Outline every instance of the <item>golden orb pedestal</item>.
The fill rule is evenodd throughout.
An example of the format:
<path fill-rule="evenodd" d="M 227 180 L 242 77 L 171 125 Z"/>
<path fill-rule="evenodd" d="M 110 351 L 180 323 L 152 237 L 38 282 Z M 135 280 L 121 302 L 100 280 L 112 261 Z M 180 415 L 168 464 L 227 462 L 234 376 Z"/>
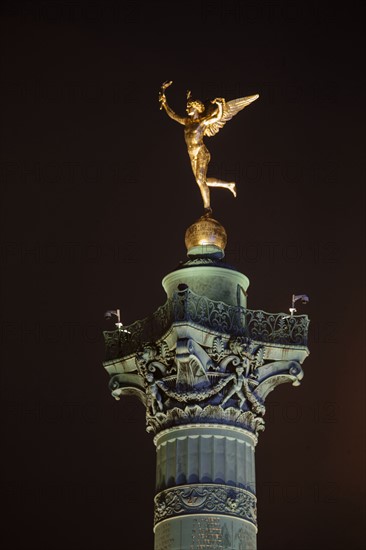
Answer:
<path fill-rule="evenodd" d="M 206 214 L 202 216 L 187 229 L 185 235 L 185 242 L 188 257 L 205 256 L 210 256 L 214 255 L 220 258 L 224 257 L 224 252 L 227 242 L 227 235 L 225 229 L 218 221 Z"/>

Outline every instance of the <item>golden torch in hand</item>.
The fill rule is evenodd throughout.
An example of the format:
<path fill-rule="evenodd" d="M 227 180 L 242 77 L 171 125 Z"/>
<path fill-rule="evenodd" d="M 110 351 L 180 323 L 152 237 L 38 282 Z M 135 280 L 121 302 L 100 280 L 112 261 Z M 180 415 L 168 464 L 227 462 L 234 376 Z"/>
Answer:
<path fill-rule="evenodd" d="M 159 97 L 160 109 L 161 111 L 163 107 L 163 105 L 166 101 L 165 91 L 168 87 L 172 85 L 173 81 L 167 81 L 162 84 L 161 89 L 159 93 Z"/>

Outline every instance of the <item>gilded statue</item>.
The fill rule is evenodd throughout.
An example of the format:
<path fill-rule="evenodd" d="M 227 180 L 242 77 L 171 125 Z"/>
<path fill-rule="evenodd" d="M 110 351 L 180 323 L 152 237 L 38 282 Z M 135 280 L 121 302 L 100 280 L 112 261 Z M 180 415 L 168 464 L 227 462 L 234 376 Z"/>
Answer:
<path fill-rule="evenodd" d="M 210 202 L 210 187 L 219 187 L 228 189 L 236 197 L 236 182 L 228 182 L 212 177 L 207 177 L 207 171 L 210 160 L 210 154 L 203 141 L 204 136 L 212 137 L 236 114 L 259 97 L 258 94 L 232 100 L 226 102 L 224 98 L 214 98 L 207 106 L 199 100 L 192 99 L 191 92 L 187 92 L 187 100 L 186 111 L 188 116 L 183 117 L 176 114 L 170 107 L 167 102 L 165 91 L 172 83 L 172 81 L 167 81 L 161 86 L 161 90 L 159 94 L 160 109 L 164 109 L 170 118 L 185 126 L 184 131 L 185 139 L 193 173 L 200 190 L 205 210 L 208 215 L 212 212 Z"/>

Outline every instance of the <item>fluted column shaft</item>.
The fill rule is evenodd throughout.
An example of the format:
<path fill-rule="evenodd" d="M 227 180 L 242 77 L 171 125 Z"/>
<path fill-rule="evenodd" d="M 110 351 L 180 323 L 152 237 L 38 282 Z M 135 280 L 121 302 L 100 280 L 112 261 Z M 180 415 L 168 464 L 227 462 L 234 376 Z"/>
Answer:
<path fill-rule="evenodd" d="M 155 550 L 188 550 L 220 548 L 232 550 L 254 550 L 256 546 L 256 509 L 254 452 L 256 437 L 248 430 L 217 424 L 198 424 L 174 427 L 160 433 L 154 439 L 157 452 L 157 467 L 155 509 Z"/>

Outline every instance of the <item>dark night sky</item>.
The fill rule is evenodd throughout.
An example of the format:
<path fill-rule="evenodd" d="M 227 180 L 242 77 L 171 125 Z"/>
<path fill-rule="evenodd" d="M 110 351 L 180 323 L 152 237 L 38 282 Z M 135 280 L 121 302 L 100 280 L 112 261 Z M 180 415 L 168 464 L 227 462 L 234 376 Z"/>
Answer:
<path fill-rule="evenodd" d="M 238 181 L 238 199 L 224 190 L 212 190 L 214 214 L 226 228 L 229 241 L 226 260 L 250 278 L 249 308 L 286 312 L 293 292 L 309 294 L 311 302 L 300 311 L 310 316 L 310 356 L 304 363 L 305 377 L 300 387 L 281 386 L 268 397 L 267 425 L 256 450 L 258 492 L 259 550 L 362 549 L 364 542 L 365 387 L 363 337 L 364 219 L 364 28 L 361 3 L 336 3 L 223 2 L 139 3 L 20 2 L 3 4 L 1 23 L 1 255 L 2 287 L 1 332 L 2 341 L 1 394 L 3 523 L 0 536 L 4 550 L 74 550 L 151 549 L 155 468 L 155 451 L 151 436 L 145 432 L 144 407 L 130 397 L 115 403 L 108 390 L 108 377 L 102 366 L 104 310 L 120 307 L 125 325 L 146 316 L 166 301 L 160 280 L 185 257 L 184 231 L 202 212 L 201 199 L 190 168 L 181 128 L 158 109 L 157 95 L 161 83 L 169 78 L 175 82 L 167 93 L 171 106 L 182 114 L 188 87 L 200 99 L 222 96 L 227 99 L 259 93 L 261 97 L 206 143 L 212 155 L 209 174 Z"/>

